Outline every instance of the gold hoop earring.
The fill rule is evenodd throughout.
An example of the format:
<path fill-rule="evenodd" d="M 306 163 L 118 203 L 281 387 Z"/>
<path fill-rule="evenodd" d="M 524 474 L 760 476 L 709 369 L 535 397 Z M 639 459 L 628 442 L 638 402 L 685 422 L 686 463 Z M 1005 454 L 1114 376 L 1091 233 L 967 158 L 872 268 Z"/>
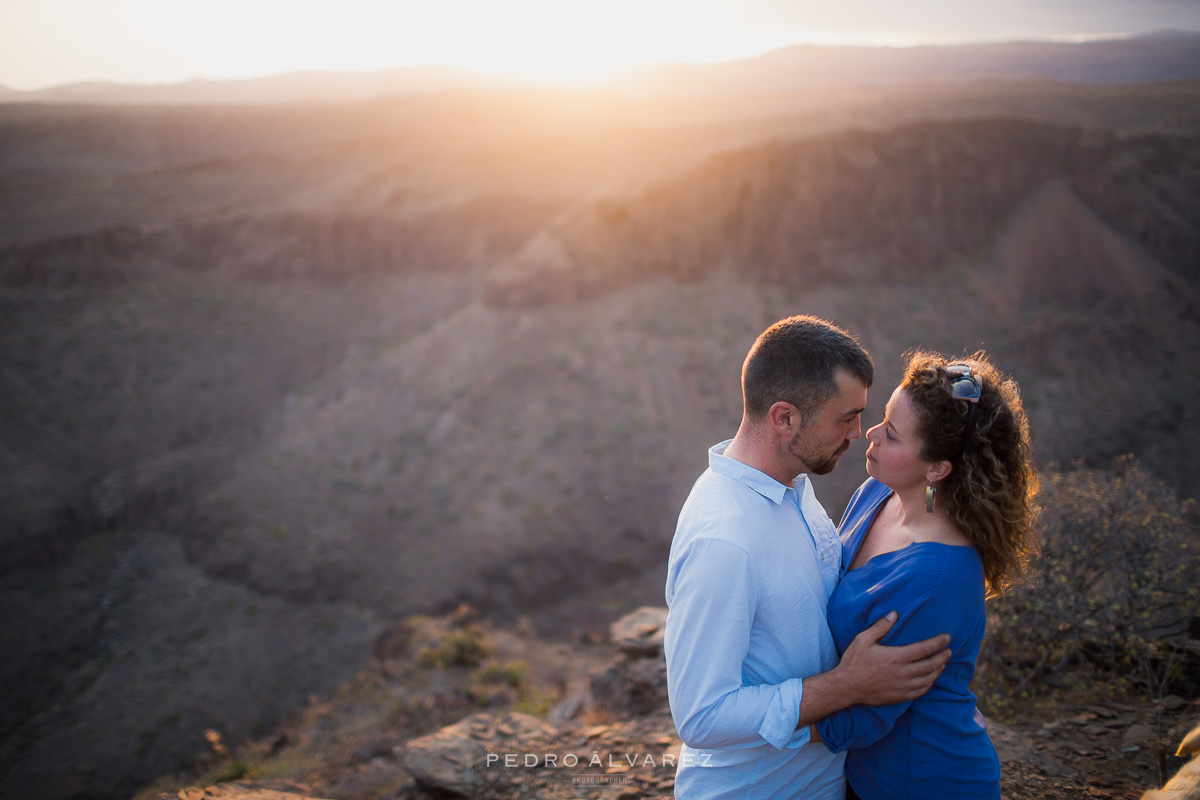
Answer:
<path fill-rule="evenodd" d="M 925 494 L 925 508 L 928 513 L 934 513 L 936 500 L 936 489 L 932 485 L 928 485 Z"/>

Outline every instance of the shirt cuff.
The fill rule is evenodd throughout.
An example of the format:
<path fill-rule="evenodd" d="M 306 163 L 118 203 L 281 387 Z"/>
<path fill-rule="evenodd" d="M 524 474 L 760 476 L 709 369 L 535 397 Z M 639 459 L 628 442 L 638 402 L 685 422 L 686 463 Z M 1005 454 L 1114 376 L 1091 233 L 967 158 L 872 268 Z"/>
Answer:
<path fill-rule="evenodd" d="M 802 747 L 812 738 L 808 726 L 797 729 L 803 689 L 802 680 L 798 678 L 788 680 L 776 687 L 763 722 L 759 729 L 759 735 L 768 743 L 777 749 Z"/>

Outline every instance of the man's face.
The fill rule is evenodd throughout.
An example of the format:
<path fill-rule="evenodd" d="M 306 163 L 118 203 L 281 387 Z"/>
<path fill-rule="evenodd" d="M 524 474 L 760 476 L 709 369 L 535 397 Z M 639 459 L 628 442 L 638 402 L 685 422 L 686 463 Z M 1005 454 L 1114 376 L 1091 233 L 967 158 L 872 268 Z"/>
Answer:
<path fill-rule="evenodd" d="M 861 414 L 865 409 L 867 397 L 867 386 L 847 371 L 840 369 L 834 374 L 839 393 L 825 403 L 814 419 L 797 431 L 789 444 L 789 451 L 802 465 L 801 471 L 821 475 L 831 472 L 850 445 L 851 440 L 861 437 Z"/>

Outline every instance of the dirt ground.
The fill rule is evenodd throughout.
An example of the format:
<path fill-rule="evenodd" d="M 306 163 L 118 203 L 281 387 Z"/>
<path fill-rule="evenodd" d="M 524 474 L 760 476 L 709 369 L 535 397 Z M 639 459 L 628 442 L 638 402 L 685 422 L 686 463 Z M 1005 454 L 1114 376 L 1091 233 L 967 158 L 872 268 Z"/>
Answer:
<path fill-rule="evenodd" d="M 1003 796 L 1008 800 L 1052 800 L 1056 798 L 1093 798 L 1138 800 L 1146 789 L 1157 788 L 1186 762 L 1173 756 L 1180 739 L 1200 721 L 1200 704 L 1172 695 L 1155 702 L 1108 687 L 1094 694 L 1104 699 L 1080 697 L 1051 698 L 1049 703 L 1021 710 L 1016 716 L 1024 718 L 1006 728 L 1019 736 L 1015 742 L 993 731 L 993 738 L 1002 756 L 1009 756 L 1002 769 Z"/>
<path fill-rule="evenodd" d="M 587 638 L 574 644 L 541 641 L 530 631 L 467 627 L 438 619 L 396 627 L 379 639 L 373 663 L 326 701 L 314 699 L 269 738 L 202 759 L 200 772 L 159 782 L 137 795 L 141 800 L 212 797 L 227 800 L 264 800 L 263 791 L 284 791 L 296 798 L 435 800 L 454 788 L 470 797 L 527 800 L 635 800 L 672 797 L 680 743 L 666 705 L 665 668 L 653 664 L 662 655 L 621 655 L 611 641 Z M 1002 764 L 1002 791 L 1004 800 L 1137 800 L 1175 773 L 1185 761 L 1172 756 L 1181 738 L 1200 721 L 1200 697 L 1150 697 L 1120 681 L 1076 680 L 1077 689 L 1055 689 L 1031 699 L 1011 697 L 987 723 Z M 471 630 L 478 630 L 491 667 L 461 663 L 433 666 L 427 655 Z M 487 753 L 520 753 L 520 764 L 486 764 Z M 413 778 L 423 771 L 414 752 L 434 752 L 423 762 L 441 777 Z M 528 753 L 555 754 L 554 762 L 539 754 L 533 765 L 523 762 Z M 486 674 L 511 678 L 489 683 L 481 679 Z"/>

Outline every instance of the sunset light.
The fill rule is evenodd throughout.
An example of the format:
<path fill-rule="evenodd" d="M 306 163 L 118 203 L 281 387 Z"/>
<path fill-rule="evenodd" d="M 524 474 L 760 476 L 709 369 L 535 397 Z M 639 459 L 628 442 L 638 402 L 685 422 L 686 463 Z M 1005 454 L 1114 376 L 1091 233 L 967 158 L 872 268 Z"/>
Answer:
<path fill-rule="evenodd" d="M 491 73 L 510 73 L 556 83 L 585 83 L 649 61 L 717 61 L 753 55 L 790 43 L 789 31 L 749 27 L 727 0 L 568 2 L 548 0 L 450 0 L 428 4 L 375 0 L 297 5 L 283 0 L 216 0 L 202 4 L 132 0 L 108 8 L 78 0 L 54 0 L 37 6 L 20 3 L 9 10 L 8 43 L 0 39 L 0 84 L 23 89 L 68 80 L 123 80 L 137 82 L 167 82 L 194 78 L 240 78 L 308 70 L 371 70 L 410 65 L 447 65 Z M 62 9 L 52 24 L 44 20 L 50 6 Z M 108 30 L 106 42 L 96 32 Z M 128 46 L 112 46 L 122 38 Z"/>
<path fill-rule="evenodd" d="M 732 27 L 719 0 L 698 0 L 689 4 L 649 3 L 639 0 L 612 0 L 606 3 L 568 3 L 543 0 L 520 0 L 508 3 L 457 3 L 457 8 L 439 7 L 436 13 L 444 19 L 431 27 L 438 32 L 421 42 L 424 58 L 433 63 L 448 63 L 489 72 L 515 72 L 550 81 L 567 83 L 594 80 L 644 62 L 656 60 L 708 61 L 730 58 L 764 49 L 779 42 L 752 41 L 751 37 L 722 35 Z M 403 15 L 394 11 L 397 29 L 404 25 Z M 379 41 L 379 50 L 386 49 L 386 42 Z"/>
<path fill-rule="evenodd" d="M 370 71 L 399 66 L 445 65 L 561 83 L 589 82 L 650 61 L 713 62 L 748 57 L 795 43 L 893 45 L 1038 39 L 1081 40 L 1103 35 L 1135 34 L 1163 28 L 1200 29 L 1200 5 L 1163 0 L 1098 4 L 1077 0 L 1044 3 L 987 1 L 967 5 L 941 0 L 917 0 L 903 4 L 866 0 L 836 4 L 774 0 L 606 0 L 441 0 L 435 3 L 410 0 L 315 0 L 299 4 L 285 0 L 212 0 L 203 4 L 178 0 L 0 0 L 0 85 L 25 90 L 83 81 L 169 83 L 201 78 L 213 80 L 256 77 L 302 71 Z"/>

